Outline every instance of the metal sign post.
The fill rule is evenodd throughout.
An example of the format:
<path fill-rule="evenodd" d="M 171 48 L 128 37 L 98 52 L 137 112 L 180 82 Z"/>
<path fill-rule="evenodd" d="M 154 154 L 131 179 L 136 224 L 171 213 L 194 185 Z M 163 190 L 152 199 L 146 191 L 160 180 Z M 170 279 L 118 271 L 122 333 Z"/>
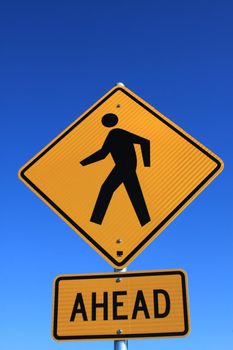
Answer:
<path fill-rule="evenodd" d="M 114 350 L 128 350 L 128 340 L 115 340 L 114 343 Z M 121 272 L 125 272 L 127 271 L 127 267 L 126 267 L 122 269 L 114 269 L 114 272 L 118 272 L 117 273 Z M 120 333 L 123 331 L 120 329 L 117 331 Z"/>
<path fill-rule="evenodd" d="M 114 350 L 127 350 L 128 348 L 128 340 L 115 340 L 114 343 Z M 125 272 L 127 271 L 127 267 L 126 267 L 122 269 L 116 269 L 115 267 L 114 272 Z M 123 87 L 126 86 L 121 82 L 120 82 L 115 85 Z M 121 332 L 120 328 L 119 331 L 120 332 Z"/>

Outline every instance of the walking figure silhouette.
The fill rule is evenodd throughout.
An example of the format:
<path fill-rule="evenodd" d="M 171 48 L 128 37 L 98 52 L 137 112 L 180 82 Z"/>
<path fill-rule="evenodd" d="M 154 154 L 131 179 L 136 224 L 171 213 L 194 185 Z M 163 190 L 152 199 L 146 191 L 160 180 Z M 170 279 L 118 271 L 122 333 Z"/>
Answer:
<path fill-rule="evenodd" d="M 115 163 L 115 165 L 113 169 L 102 185 L 91 217 L 90 221 L 95 223 L 101 225 L 110 202 L 113 194 L 118 187 L 122 184 L 124 185 L 141 225 L 142 227 L 149 222 L 150 218 L 140 185 L 136 172 L 137 160 L 134 144 L 140 144 L 145 168 L 146 167 L 150 167 L 150 141 L 144 138 L 119 128 L 115 128 L 109 132 L 105 141 L 101 149 L 86 158 L 79 163 L 84 166 L 85 166 L 103 159 L 110 153 Z M 109 113 L 103 116 L 102 123 L 106 127 L 114 127 L 118 122 L 118 117 L 114 114 Z"/>

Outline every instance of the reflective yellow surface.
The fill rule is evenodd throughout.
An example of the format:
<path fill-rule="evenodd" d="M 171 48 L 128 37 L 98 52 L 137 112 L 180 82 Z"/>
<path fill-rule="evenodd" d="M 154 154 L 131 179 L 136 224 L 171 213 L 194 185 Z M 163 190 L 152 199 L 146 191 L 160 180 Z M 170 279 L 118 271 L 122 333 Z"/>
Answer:
<path fill-rule="evenodd" d="M 55 282 L 53 326 L 53 336 L 58 340 L 91 339 L 116 339 L 120 337 L 126 338 L 151 337 L 183 336 L 187 334 L 189 330 L 189 320 L 186 289 L 186 278 L 183 271 L 174 270 L 172 271 L 152 271 L 114 274 L 65 276 L 58 277 Z"/>
<path fill-rule="evenodd" d="M 159 112 L 126 88 L 114 88 L 104 97 L 108 96 L 104 102 L 99 101 L 90 108 L 88 117 L 86 112 L 22 168 L 20 174 L 21 179 L 79 234 L 113 266 L 125 266 L 161 232 L 198 194 L 222 170 L 223 164 L 219 158 Z M 137 174 L 149 213 L 152 221 L 141 227 L 125 188 L 122 184 L 114 193 L 103 221 L 101 225 L 91 222 L 90 218 L 102 185 L 114 166 L 114 162 L 110 154 L 104 159 L 84 167 L 79 162 L 101 148 L 110 130 L 102 125 L 101 120 L 106 113 L 115 113 L 119 119 L 117 127 L 150 140 L 150 148 L 151 166 L 146 168 L 143 164 L 141 151 L 139 145 L 134 145 L 137 157 Z"/>

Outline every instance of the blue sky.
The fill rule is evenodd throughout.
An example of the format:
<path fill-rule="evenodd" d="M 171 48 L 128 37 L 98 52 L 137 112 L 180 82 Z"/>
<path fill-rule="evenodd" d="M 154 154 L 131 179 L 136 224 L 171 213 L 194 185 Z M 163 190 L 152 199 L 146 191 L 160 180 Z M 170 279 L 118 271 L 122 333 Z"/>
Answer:
<path fill-rule="evenodd" d="M 1 181 L 1 281 L 0 297 L 1 311 L 1 335 L 0 347 L 5 350 L 78 349 L 113 349 L 112 341 L 100 342 L 56 343 L 51 339 L 52 289 L 53 280 L 57 275 L 113 271 L 112 267 L 80 238 L 17 178 L 19 168 L 114 85 L 119 80 L 222 158 L 226 168 L 164 231 L 161 235 L 146 248 L 129 266 L 129 271 L 181 268 L 188 272 L 191 322 L 191 334 L 185 338 L 130 341 L 129 348 L 138 349 L 144 348 L 165 350 L 181 349 L 231 349 L 233 344 L 233 325 L 232 226 L 232 149 L 233 77 L 232 16 L 233 4 L 231 0 L 159 1 L 118 0 L 118 2 L 101 0 L 71 1 L 7 1 L 0 5 L 0 28 L 1 62 L 0 67 L 1 151 L 2 168 Z"/>

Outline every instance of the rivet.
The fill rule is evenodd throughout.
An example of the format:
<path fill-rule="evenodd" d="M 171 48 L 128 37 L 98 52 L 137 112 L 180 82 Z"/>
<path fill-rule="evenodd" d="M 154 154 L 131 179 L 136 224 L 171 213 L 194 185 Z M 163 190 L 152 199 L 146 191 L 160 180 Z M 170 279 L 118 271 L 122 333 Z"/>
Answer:
<path fill-rule="evenodd" d="M 117 242 L 118 243 L 122 243 L 122 239 L 117 239 L 116 243 Z"/>
<path fill-rule="evenodd" d="M 123 330 L 122 329 L 118 329 L 117 332 L 117 334 L 122 334 L 123 332 Z"/>
<path fill-rule="evenodd" d="M 118 103 L 116 107 L 119 108 L 122 106 L 119 104 Z"/>
<path fill-rule="evenodd" d="M 117 284 L 118 283 L 122 281 L 123 280 L 119 277 L 117 278 L 116 279 Z"/>

